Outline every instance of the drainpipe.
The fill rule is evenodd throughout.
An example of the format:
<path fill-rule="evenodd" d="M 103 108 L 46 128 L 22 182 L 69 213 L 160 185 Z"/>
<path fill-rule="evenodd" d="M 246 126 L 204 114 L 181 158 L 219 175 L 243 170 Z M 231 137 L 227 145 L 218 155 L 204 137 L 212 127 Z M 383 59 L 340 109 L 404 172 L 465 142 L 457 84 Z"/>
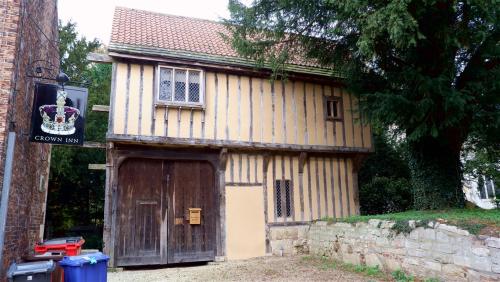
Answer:
<path fill-rule="evenodd" d="M 493 180 L 494 179 L 490 179 L 491 187 L 493 194 L 493 198 L 496 198 L 496 194 L 495 190 L 496 190 L 495 184 Z"/>
<path fill-rule="evenodd" d="M 488 179 L 483 175 L 479 176 L 483 178 L 483 187 L 482 187 L 484 191 L 485 195 L 485 199 L 489 199 L 488 187 L 487 183 Z"/>
<path fill-rule="evenodd" d="M 16 139 L 15 127 L 13 119 L 15 108 L 10 106 L 15 104 L 17 93 L 16 91 L 20 65 L 21 62 L 20 55 L 23 48 L 24 24 L 25 12 L 26 6 L 25 4 L 26 0 L 21 0 L 19 3 L 19 8 L 20 20 L 16 30 L 18 38 L 16 41 L 16 49 L 17 49 L 15 57 L 16 62 L 12 77 L 13 86 L 9 96 L 9 108 L 7 114 L 7 122 L 9 130 L 7 141 L 7 149 L 4 170 L 2 189 L 0 196 L 0 277 L 4 277 L 7 275 L 2 271 L 3 267 L 3 255 L 5 236 L 5 232 L 8 208 L 10 189 L 11 185 L 12 169 L 13 164 L 15 143 Z"/>
<path fill-rule="evenodd" d="M 0 209 L 0 266 L 3 265 L 3 251 L 4 247 L 5 231 L 7 215 L 9 199 L 10 190 L 11 182 L 12 170 L 14 155 L 14 151 L 16 135 L 14 131 L 10 131 L 8 135 L 7 146 L 7 151 L 5 165 L 2 190 L 1 192 Z M 1 277 L 4 273 L 0 273 Z"/>

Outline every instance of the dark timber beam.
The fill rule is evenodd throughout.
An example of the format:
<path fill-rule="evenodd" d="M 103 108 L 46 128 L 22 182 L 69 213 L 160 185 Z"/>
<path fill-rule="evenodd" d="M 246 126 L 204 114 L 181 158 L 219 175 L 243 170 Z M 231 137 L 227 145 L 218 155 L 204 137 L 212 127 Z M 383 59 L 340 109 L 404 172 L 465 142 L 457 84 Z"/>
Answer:
<path fill-rule="evenodd" d="M 268 151 L 291 152 L 297 153 L 306 152 L 309 154 L 319 153 L 334 154 L 342 154 L 346 155 L 359 153 L 364 154 L 372 152 L 372 149 L 368 148 L 353 147 L 335 146 L 311 145 L 281 144 L 239 141 L 219 140 L 214 140 L 190 138 L 180 138 L 153 136 L 141 136 L 121 134 L 107 134 L 107 141 L 140 144 L 159 145 L 192 147 L 207 148 L 222 148 L 253 151 Z"/>
<path fill-rule="evenodd" d="M 140 55 L 136 54 L 116 52 L 111 51 L 109 54 L 111 58 L 117 61 L 129 62 L 132 61 L 139 63 L 146 61 L 152 64 L 163 63 L 184 66 L 195 66 L 201 68 L 203 68 L 208 71 L 215 71 L 226 72 L 234 74 L 247 75 L 255 77 L 259 77 L 268 79 L 273 73 L 269 70 L 256 68 L 251 66 L 249 67 L 233 65 L 222 63 L 219 64 L 203 62 L 198 60 L 190 60 L 157 56 L 153 56 L 145 54 Z M 322 76 L 305 73 L 299 73 L 291 71 L 288 74 L 287 78 L 291 80 L 306 80 L 310 82 L 323 83 L 327 83 L 339 86 L 339 87 L 344 85 L 343 79 L 336 78 L 329 76 Z"/>

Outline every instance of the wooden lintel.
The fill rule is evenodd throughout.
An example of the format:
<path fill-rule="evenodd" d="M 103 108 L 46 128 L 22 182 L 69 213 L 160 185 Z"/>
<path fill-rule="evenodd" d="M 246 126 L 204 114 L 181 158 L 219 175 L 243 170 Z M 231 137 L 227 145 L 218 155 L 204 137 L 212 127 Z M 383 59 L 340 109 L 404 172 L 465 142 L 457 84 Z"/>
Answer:
<path fill-rule="evenodd" d="M 111 108 L 107 105 L 93 105 L 92 110 L 92 111 L 97 112 L 109 112 L 109 108 Z"/>
<path fill-rule="evenodd" d="M 366 154 L 372 152 L 370 148 L 334 146 L 314 145 L 279 144 L 254 142 L 219 140 L 200 139 L 192 138 L 180 138 L 153 136 L 140 136 L 120 134 L 107 134 L 107 141 L 118 142 L 133 144 L 150 144 L 163 145 L 179 147 L 187 147 L 210 148 L 218 149 L 223 148 L 231 150 L 232 149 L 254 151 L 273 151 L 299 153 L 304 152 L 311 154 L 319 153 L 323 154 L 358 154 L 356 153 Z"/>
<path fill-rule="evenodd" d="M 83 145 L 84 148 L 95 148 L 106 149 L 106 144 L 104 143 L 96 142 L 92 142 L 88 141 L 90 142 L 84 142 Z"/>
<path fill-rule="evenodd" d="M 246 187 L 261 186 L 264 184 L 260 182 L 251 183 L 235 182 L 226 182 L 225 185 L 228 186 Z"/>
<path fill-rule="evenodd" d="M 113 62 L 112 58 L 107 54 L 97 53 L 89 53 L 86 58 L 88 61 L 98 63 L 104 63 L 108 64 Z"/>
<path fill-rule="evenodd" d="M 105 170 L 106 168 L 106 164 L 89 164 L 88 167 L 88 169 L 93 170 Z"/>

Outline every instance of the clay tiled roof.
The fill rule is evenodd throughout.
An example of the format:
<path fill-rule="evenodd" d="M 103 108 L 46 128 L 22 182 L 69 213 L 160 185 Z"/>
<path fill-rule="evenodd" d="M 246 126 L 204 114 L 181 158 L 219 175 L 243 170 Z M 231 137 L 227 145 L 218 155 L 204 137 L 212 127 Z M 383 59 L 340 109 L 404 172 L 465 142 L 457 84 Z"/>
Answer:
<path fill-rule="evenodd" d="M 251 66 L 251 62 L 239 56 L 229 43 L 223 40 L 220 34 L 229 34 L 225 27 L 222 23 L 207 20 L 163 14 L 153 12 L 121 7 L 116 7 L 113 22 L 111 39 L 109 50 L 113 52 L 123 52 L 174 57 L 181 58 L 204 60 L 222 63 Z M 309 72 L 315 68 L 321 75 L 331 75 L 332 71 L 320 70 L 317 64 L 309 60 L 297 60 L 290 65 L 295 67 L 292 71 Z"/>
<path fill-rule="evenodd" d="M 162 14 L 152 12 L 120 7 L 116 7 L 115 11 L 112 30 L 111 43 L 118 43 L 161 48 L 172 50 L 178 50 L 224 56 L 238 57 L 237 53 L 221 37 L 219 33 L 228 33 L 222 24 L 215 22 L 206 20 Z"/>

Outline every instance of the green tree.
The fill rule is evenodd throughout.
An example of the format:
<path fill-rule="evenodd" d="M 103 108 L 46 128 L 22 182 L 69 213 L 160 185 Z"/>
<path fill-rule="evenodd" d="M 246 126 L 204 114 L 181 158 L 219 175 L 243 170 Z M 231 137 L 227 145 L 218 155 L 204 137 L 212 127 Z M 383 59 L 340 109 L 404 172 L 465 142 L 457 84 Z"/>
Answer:
<path fill-rule="evenodd" d="M 86 240 L 86 247 L 93 248 L 100 248 L 101 244 L 104 197 L 104 186 L 105 176 L 103 171 L 89 170 L 88 163 L 106 163 L 105 150 L 101 149 L 94 149 L 70 146 L 55 146 L 52 149 L 47 212 L 47 224 L 50 232 L 49 236 L 83 235 Z M 86 115 L 85 134 L 85 141 L 93 141 L 104 142 L 108 118 L 106 114 L 89 111 L 94 104 L 109 105 L 109 100 L 111 73 L 111 66 L 102 64 L 91 64 L 86 59 L 87 54 L 97 50 L 101 44 L 96 40 L 88 41 L 83 37 L 79 39 L 75 23 L 69 22 L 65 25 L 59 24 L 61 68 L 70 78 L 69 84 L 75 84 L 80 87 L 82 82 L 88 88 L 88 107 Z M 80 230 L 76 235 L 68 232 L 76 226 L 95 226 L 89 230 Z"/>
<path fill-rule="evenodd" d="M 410 179 L 410 171 L 404 156 L 406 143 L 393 140 L 387 130 L 379 129 L 375 128 L 373 137 L 375 152 L 368 157 L 364 162 L 359 172 L 358 176 L 360 203 L 360 211 L 362 215 L 371 214 L 379 214 L 405 211 L 413 208 L 413 197 Z"/>
<path fill-rule="evenodd" d="M 469 137 L 474 135 L 490 144 L 498 144 L 500 133 L 500 65 L 500 3 L 496 0 L 474 0 L 460 1 L 438 0 L 389 0 L 385 1 L 365 0 L 361 1 L 339 0 L 256 0 L 248 7 L 235 0 L 229 0 L 231 18 L 225 21 L 231 33 L 227 38 L 241 55 L 254 59 L 259 64 L 269 64 L 278 75 L 286 69 L 286 63 L 300 56 L 315 60 L 324 67 L 332 68 L 342 75 L 350 91 L 360 97 L 363 112 L 372 121 L 386 127 L 393 126 L 406 136 L 416 209 L 432 209 L 462 206 L 465 201 L 461 189 L 462 171 L 460 157 L 462 146 Z"/>
<path fill-rule="evenodd" d="M 490 150 L 481 147 L 479 148 L 474 146 L 469 143 L 466 143 L 465 150 L 463 151 L 464 167 L 464 173 L 472 176 L 476 178 L 483 176 L 485 176 L 493 180 L 497 189 L 500 191 L 500 163 L 499 159 L 500 151 L 498 148 L 490 148 Z M 500 193 L 497 195 L 497 199 L 500 197 Z"/>
<path fill-rule="evenodd" d="M 70 78 L 70 83 L 82 83 L 88 81 L 90 78 L 90 68 L 91 66 L 86 59 L 87 54 L 94 51 L 100 47 L 101 43 L 96 39 L 89 41 L 84 37 L 79 37 L 76 28 L 76 23 L 69 21 L 64 26 L 60 20 L 59 22 L 59 45 L 60 67 Z"/>

